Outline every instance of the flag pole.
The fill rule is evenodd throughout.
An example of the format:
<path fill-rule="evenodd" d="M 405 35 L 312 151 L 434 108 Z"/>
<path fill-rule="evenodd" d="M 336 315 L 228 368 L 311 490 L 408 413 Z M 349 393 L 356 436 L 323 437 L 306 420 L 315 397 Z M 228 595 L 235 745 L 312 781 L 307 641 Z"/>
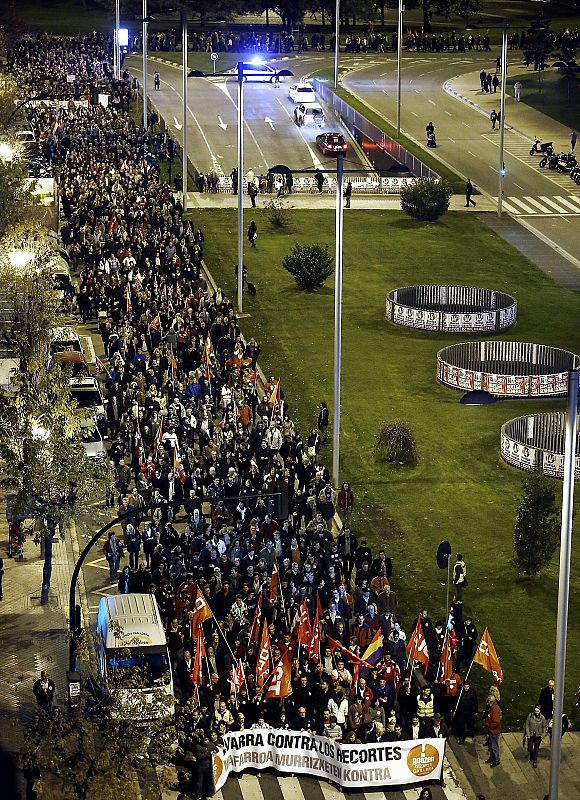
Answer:
<path fill-rule="evenodd" d="M 475 657 L 475 653 L 474 656 L 462 683 L 455 707 L 452 713 L 452 719 L 457 711 L 458 706 L 463 692 L 465 682 L 468 680 L 471 669 L 474 663 Z"/>

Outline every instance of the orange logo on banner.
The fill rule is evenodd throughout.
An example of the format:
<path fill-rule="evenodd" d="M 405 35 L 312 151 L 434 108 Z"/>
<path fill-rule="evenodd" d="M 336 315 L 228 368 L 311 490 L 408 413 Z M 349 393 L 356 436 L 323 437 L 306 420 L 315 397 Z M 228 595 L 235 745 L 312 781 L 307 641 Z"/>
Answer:
<path fill-rule="evenodd" d="M 220 756 L 213 752 L 212 756 L 214 785 L 218 783 L 223 771 L 223 762 Z"/>
<path fill-rule="evenodd" d="M 427 743 L 413 747 L 409 752 L 407 758 L 407 766 L 411 773 L 417 777 L 424 777 L 428 775 L 436 769 L 439 763 L 439 752 L 435 747 Z"/>

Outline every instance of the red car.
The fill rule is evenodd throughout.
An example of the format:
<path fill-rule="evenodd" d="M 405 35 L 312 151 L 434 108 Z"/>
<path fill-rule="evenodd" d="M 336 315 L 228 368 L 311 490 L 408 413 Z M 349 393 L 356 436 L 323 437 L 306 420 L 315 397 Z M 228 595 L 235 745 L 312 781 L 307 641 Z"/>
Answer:
<path fill-rule="evenodd" d="M 337 156 L 346 152 L 347 148 L 347 145 L 342 135 L 338 133 L 329 132 L 321 134 L 316 137 L 316 143 L 318 147 L 325 155 L 332 156 Z"/>

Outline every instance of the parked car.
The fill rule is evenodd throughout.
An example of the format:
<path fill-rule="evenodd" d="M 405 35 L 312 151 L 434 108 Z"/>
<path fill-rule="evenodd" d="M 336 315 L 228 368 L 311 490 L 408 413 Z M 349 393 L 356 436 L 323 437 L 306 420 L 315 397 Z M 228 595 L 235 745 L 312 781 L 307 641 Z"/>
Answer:
<path fill-rule="evenodd" d="M 295 103 L 312 103 L 316 102 L 316 95 L 311 85 L 306 83 L 294 83 L 289 86 L 288 95 L 291 100 Z"/>
<path fill-rule="evenodd" d="M 106 432 L 106 420 L 104 402 L 102 394 L 97 380 L 93 377 L 82 377 L 78 378 L 72 378 L 69 382 L 69 388 L 71 397 L 76 403 L 78 408 L 89 411 L 96 423 L 101 433 Z"/>
<path fill-rule="evenodd" d="M 334 132 L 330 132 L 326 133 L 320 134 L 316 137 L 316 143 L 319 149 L 326 155 L 333 156 L 337 156 L 342 153 L 345 153 L 347 149 L 347 145 L 342 134 Z"/>
<path fill-rule="evenodd" d="M 55 353 L 51 360 L 51 366 L 59 366 L 63 368 L 68 367 L 72 368 L 72 378 L 86 377 L 90 377 L 89 369 L 85 355 L 76 351 L 63 352 Z"/>
<path fill-rule="evenodd" d="M 50 340 L 49 351 L 51 356 L 58 352 L 76 351 L 82 354 L 83 350 L 80 339 L 76 331 L 70 326 L 51 328 L 49 335 Z"/>
<path fill-rule="evenodd" d="M 100 459 L 104 459 L 107 455 L 101 433 L 95 425 L 89 421 L 82 426 L 82 442 L 85 452 L 89 458 Z"/>

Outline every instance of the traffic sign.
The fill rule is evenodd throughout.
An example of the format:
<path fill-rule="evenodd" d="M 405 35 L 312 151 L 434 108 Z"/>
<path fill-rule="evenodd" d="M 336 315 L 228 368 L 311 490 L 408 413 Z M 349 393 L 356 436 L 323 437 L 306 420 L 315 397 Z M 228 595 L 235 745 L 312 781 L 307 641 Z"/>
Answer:
<path fill-rule="evenodd" d="M 214 52 L 212 52 L 210 57 L 212 61 L 216 61 L 218 58 L 218 54 Z"/>

